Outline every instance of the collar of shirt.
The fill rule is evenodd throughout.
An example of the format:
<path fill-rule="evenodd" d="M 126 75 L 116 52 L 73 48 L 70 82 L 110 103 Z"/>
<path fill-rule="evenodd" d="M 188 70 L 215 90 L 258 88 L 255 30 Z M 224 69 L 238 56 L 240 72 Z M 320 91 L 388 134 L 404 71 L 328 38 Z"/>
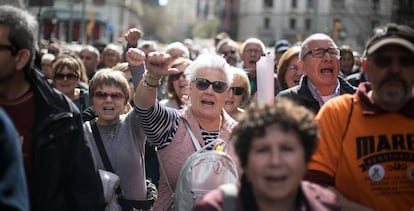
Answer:
<path fill-rule="evenodd" d="M 384 110 L 381 108 L 374 102 L 372 100 L 368 95 L 368 93 L 372 88 L 371 89 L 371 84 L 368 82 L 362 82 L 358 87 L 356 94 L 360 100 L 363 110 L 363 114 L 366 115 L 376 115 L 389 113 L 390 112 Z M 403 108 L 398 111 L 400 113 L 409 118 L 410 118 L 414 119 L 414 98 L 412 97 L 406 104 Z"/>
<path fill-rule="evenodd" d="M 327 97 L 326 101 L 323 100 L 321 96 L 321 94 L 312 83 L 308 78 L 307 82 L 308 88 L 310 91 L 313 97 L 313 98 L 317 100 L 320 106 L 324 106 L 322 105 L 327 101 L 332 98 L 340 95 L 340 84 L 338 79 L 336 82 L 336 87 L 334 93 L 330 94 L 332 95 L 325 96 L 323 97 Z"/>

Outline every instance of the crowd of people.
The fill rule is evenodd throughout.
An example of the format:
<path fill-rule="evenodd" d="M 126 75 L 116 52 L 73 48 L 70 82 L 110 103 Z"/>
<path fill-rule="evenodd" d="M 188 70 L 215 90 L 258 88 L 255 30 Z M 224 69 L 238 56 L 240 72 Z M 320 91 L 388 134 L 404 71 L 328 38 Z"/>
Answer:
<path fill-rule="evenodd" d="M 229 154 L 239 166 L 240 182 L 231 187 L 237 191 L 235 196 L 229 197 L 223 187 L 210 191 L 195 203 L 194 210 L 222 210 L 230 204 L 236 210 L 414 210 L 414 30 L 408 26 L 390 23 L 377 29 L 368 39 L 362 56 L 346 45 L 338 46 L 328 34 L 315 33 L 292 45 L 288 40 L 278 40 L 274 46 L 273 86 L 266 87 L 274 92 L 274 100 L 263 105 L 257 102 L 259 81 L 257 63 L 268 49 L 260 38 L 252 37 L 239 44 L 224 32 L 214 37 L 214 46 L 206 53 L 201 49 L 195 49 L 190 40 L 173 42 L 160 49 L 155 42 L 142 40 L 143 31 L 136 28 L 129 29 L 123 36 L 124 44 L 109 43 L 100 49 L 92 45 L 86 45 L 79 49 L 71 49 L 56 41 L 40 48 L 37 43 L 38 26 L 35 17 L 23 9 L 7 5 L 0 5 L 0 64 L 3 68 L 0 74 L 0 142 L 1 151 L 0 210 L 105 210 L 106 203 L 98 169 L 112 171 L 119 176 L 121 194 L 118 200 L 122 210 L 173 210 L 172 198 L 180 170 L 187 158 L 196 151 L 193 145 L 194 139 L 203 147 L 219 138 L 229 143 Z M 157 185 L 158 195 L 149 197 L 147 189 L 148 179 Z"/>

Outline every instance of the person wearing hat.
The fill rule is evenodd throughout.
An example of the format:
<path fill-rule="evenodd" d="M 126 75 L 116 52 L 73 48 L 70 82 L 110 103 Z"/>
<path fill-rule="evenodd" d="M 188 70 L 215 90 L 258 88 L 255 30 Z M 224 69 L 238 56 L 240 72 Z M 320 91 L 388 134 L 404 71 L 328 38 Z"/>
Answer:
<path fill-rule="evenodd" d="M 275 46 L 275 57 L 274 61 L 275 63 L 275 67 L 277 67 L 278 62 L 281 57 L 291 46 L 291 43 L 290 45 L 289 41 L 282 39 L 284 40 L 280 40 L 276 41 Z M 275 71 L 276 73 L 276 68 Z"/>
<path fill-rule="evenodd" d="M 366 55 L 362 61 L 362 66 L 370 81 L 360 84 L 356 93 L 352 95 L 342 95 L 327 102 L 321 109 L 315 118 L 321 131 L 318 147 L 308 167 L 307 179 L 326 186 L 330 186 L 336 191 L 344 210 L 414 210 L 414 64 L 414 30 L 408 26 L 390 23 L 384 27 L 376 30 L 366 44 Z"/>

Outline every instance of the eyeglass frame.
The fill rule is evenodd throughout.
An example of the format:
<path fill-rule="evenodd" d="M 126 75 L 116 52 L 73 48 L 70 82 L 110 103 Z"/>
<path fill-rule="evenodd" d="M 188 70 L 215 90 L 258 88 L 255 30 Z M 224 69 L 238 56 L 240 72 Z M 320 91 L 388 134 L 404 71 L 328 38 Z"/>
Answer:
<path fill-rule="evenodd" d="M 202 90 L 200 91 L 207 90 L 211 84 L 214 91 L 215 92 L 220 94 L 224 92 L 228 87 L 228 86 L 227 82 L 223 81 L 215 81 L 211 82 L 207 79 L 203 78 L 196 78 L 191 82 L 194 82 L 197 89 Z M 208 84 L 208 86 L 206 87 L 201 87 L 201 84 L 199 84 L 203 82 L 207 82 Z M 220 87 L 217 87 L 219 83 L 224 85 L 222 89 L 222 91 Z"/>
<path fill-rule="evenodd" d="M 224 51 L 220 52 L 220 56 L 221 55 L 224 57 L 230 55 L 235 55 L 236 53 L 236 49 L 232 49 L 228 51 Z"/>
<path fill-rule="evenodd" d="M 315 48 L 311 49 L 306 53 L 302 56 L 302 60 L 303 59 L 308 55 L 310 54 L 313 58 L 319 58 L 319 59 L 324 57 L 328 51 L 329 56 L 332 58 L 336 57 L 337 58 L 339 59 L 340 57 L 340 49 L 336 47 L 337 48 L 333 48 L 329 47 L 331 48 Z M 324 51 L 321 57 L 314 56 L 314 52 L 318 50 L 324 50 Z M 330 52 L 329 54 L 329 50 L 336 50 L 337 54 L 338 55 L 332 55 Z"/>
<path fill-rule="evenodd" d="M 79 79 L 79 75 L 78 75 L 74 73 L 70 73 L 66 74 L 62 73 L 55 73 L 53 77 L 56 80 L 64 80 L 66 77 L 66 80 L 70 81 L 74 81 L 78 79 Z"/>
<path fill-rule="evenodd" d="M 233 86 L 235 87 L 230 87 L 229 90 L 230 91 L 234 94 L 232 95 L 240 96 L 244 94 L 246 92 L 244 87 L 237 86 L 239 87 Z"/>
<path fill-rule="evenodd" d="M 112 100 L 121 100 L 125 98 L 127 96 L 124 93 L 120 92 L 109 92 L 99 91 L 95 91 L 92 96 L 98 98 L 96 99 L 104 100 L 108 98 L 109 97 L 111 97 Z"/>

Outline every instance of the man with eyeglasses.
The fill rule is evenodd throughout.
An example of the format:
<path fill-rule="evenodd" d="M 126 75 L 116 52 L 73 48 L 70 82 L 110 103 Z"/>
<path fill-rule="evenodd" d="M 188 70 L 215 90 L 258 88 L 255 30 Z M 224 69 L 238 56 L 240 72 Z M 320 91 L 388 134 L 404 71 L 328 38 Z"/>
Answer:
<path fill-rule="evenodd" d="M 251 95 L 248 101 L 248 103 L 255 100 L 256 96 L 255 95 L 257 91 L 257 68 L 256 64 L 264 54 L 265 50 L 265 46 L 263 42 L 259 39 L 255 38 L 247 38 L 243 43 L 241 48 L 240 57 L 242 61 L 242 67 L 248 74 L 250 85 L 251 91 Z M 274 76 L 274 94 L 277 95 L 279 90 L 276 73 Z"/>
<path fill-rule="evenodd" d="M 10 46 L 6 48 L 0 48 L 0 65 L 2 69 L 0 73 L 0 103 L 12 120 L 19 134 L 30 199 L 30 210 L 36 211 L 57 210 L 103 210 L 105 206 L 102 187 L 99 176 L 96 170 L 90 148 L 84 136 L 80 114 L 75 104 L 61 93 L 53 89 L 45 77 L 36 69 L 32 68 L 33 60 L 37 46 L 36 39 L 38 24 L 35 17 L 26 11 L 4 4 L 0 9 L 0 46 Z"/>
<path fill-rule="evenodd" d="M 328 100 L 345 93 L 354 93 L 356 88 L 338 76 L 339 74 L 339 58 L 340 52 L 337 46 L 332 39 L 328 35 L 320 33 L 310 35 L 302 44 L 297 63 L 298 67 L 304 75 L 301 79 L 300 84 L 280 92 L 277 96 L 287 97 L 296 101 L 300 104 L 306 107 L 315 113 L 319 111 L 320 107 L 325 104 Z"/>
<path fill-rule="evenodd" d="M 366 54 L 362 61 L 362 66 L 370 81 L 359 84 L 357 92 L 353 95 L 343 95 L 332 100 L 325 104 L 316 117 L 321 133 L 319 144 L 310 164 L 307 179 L 323 185 L 330 186 L 338 191 L 339 200 L 345 210 L 375 210 L 381 211 L 414 210 L 414 64 L 414 30 L 408 26 L 392 24 L 388 24 L 384 27 L 378 28 L 367 42 L 365 50 Z M 364 209 L 360 206 L 370 207 Z"/>
<path fill-rule="evenodd" d="M 232 66 L 237 67 L 239 62 L 239 49 L 237 43 L 233 40 L 229 38 L 228 38 L 221 40 L 217 45 L 216 49 L 216 53 L 220 55 L 224 58 L 225 58 L 228 64 Z"/>

